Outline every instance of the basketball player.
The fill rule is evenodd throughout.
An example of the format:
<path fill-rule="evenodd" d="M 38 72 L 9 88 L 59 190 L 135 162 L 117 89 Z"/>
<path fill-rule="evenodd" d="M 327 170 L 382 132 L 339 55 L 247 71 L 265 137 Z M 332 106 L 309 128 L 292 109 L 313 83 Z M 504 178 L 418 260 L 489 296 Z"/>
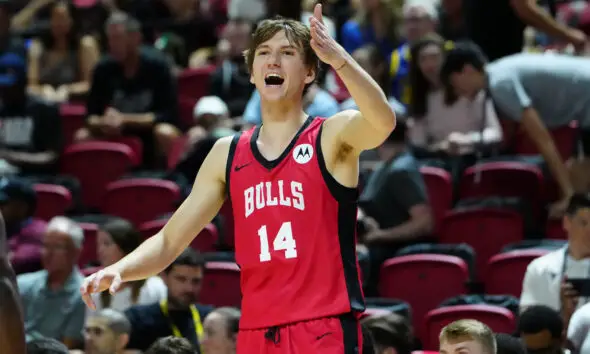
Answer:
<path fill-rule="evenodd" d="M 8 249 L 5 222 L 0 213 L 0 341 L 2 348 L 0 351 L 8 353 L 22 354 L 26 353 L 24 326 L 23 317 L 20 305 L 19 294 L 17 288 L 15 275 L 9 261 Z"/>
<path fill-rule="evenodd" d="M 365 309 L 355 254 L 355 230 L 357 207 L 358 158 L 361 151 L 379 146 L 395 128 L 395 116 L 382 90 L 328 33 L 322 21 L 321 6 L 317 5 L 310 21 L 311 30 L 299 22 L 285 19 L 265 20 L 257 27 L 246 55 L 252 81 L 261 95 L 262 125 L 236 136 L 218 140 L 198 173 L 192 192 L 161 231 L 119 262 L 87 278 L 81 289 L 85 301 L 92 307 L 89 294 L 108 289 L 114 293 L 122 282 L 142 279 L 160 272 L 189 245 L 194 236 L 216 215 L 227 194 L 232 202 L 236 234 L 236 262 L 241 267 L 242 313 L 237 342 L 237 353 L 310 353 L 337 354 L 362 352 L 362 336 L 356 315 Z M 361 111 L 344 111 L 326 119 L 306 116 L 302 108 L 303 91 L 314 81 L 319 59 L 336 69 Z"/>

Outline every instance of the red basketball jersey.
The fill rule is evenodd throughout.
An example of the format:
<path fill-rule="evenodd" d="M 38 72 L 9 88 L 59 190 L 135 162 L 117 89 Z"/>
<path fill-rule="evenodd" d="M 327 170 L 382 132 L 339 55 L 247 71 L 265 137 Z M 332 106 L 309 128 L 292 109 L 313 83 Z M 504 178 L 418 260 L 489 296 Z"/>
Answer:
<path fill-rule="evenodd" d="M 267 161 L 257 149 L 258 127 L 234 137 L 229 155 L 226 178 L 234 214 L 236 261 L 241 270 L 242 312 L 240 329 L 256 329 L 364 310 L 364 303 L 355 248 L 356 239 L 357 189 L 343 186 L 336 181 L 327 170 L 321 150 L 320 141 L 323 119 L 309 117 L 278 160 Z"/>

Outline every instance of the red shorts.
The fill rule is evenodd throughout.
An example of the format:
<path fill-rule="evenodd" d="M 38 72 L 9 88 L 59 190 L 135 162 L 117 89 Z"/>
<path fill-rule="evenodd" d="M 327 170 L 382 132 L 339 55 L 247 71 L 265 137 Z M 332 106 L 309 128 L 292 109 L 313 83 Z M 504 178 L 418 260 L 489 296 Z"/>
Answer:
<path fill-rule="evenodd" d="M 237 337 L 237 354 L 314 354 L 318 353 L 325 354 L 362 354 L 362 332 L 358 320 L 351 314 L 335 317 L 329 317 L 295 323 L 266 329 L 240 330 Z"/>

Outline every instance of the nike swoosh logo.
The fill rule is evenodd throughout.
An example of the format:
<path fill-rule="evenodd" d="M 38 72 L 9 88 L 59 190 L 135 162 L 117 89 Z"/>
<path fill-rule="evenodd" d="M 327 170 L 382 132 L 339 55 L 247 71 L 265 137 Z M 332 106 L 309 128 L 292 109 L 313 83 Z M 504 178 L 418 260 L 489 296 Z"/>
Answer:
<path fill-rule="evenodd" d="M 327 336 L 332 334 L 332 332 L 328 332 L 326 333 L 325 333 L 321 335 L 316 337 L 316 340 L 319 340 Z"/>
<path fill-rule="evenodd" d="M 252 163 L 248 163 L 243 165 L 237 166 L 235 166 L 234 171 L 237 172 L 251 164 Z"/>

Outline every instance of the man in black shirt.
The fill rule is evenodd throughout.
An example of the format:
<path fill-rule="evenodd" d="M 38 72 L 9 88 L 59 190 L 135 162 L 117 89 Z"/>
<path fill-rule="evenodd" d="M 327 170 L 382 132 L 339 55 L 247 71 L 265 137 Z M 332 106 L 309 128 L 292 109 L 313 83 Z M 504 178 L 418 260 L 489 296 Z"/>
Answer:
<path fill-rule="evenodd" d="M 27 64 L 25 58 L 15 53 L 6 52 L 0 56 L 0 173 L 43 174 L 55 173 L 56 164 L 61 150 L 62 136 L 60 115 L 57 106 L 42 101 L 26 93 L 27 77 L 26 70 Z"/>
<path fill-rule="evenodd" d="M 180 133 L 176 126 L 178 121 L 175 80 L 165 59 L 156 51 L 141 47 L 141 29 L 138 21 L 122 13 L 114 13 L 107 22 L 106 26 L 110 55 L 99 62 L 94 70 L 91 88 L 87 102 L 88 115 L 85 127 L 76 133 L 76 140 L 81 141 L 93 138 L 113 138 L 123 135 L 132 135 L 140 137 L 144 146 L 144 165 L 154 166 L 156 146 L 160 155 L 165 155 L 171 147 L 173 141 Z"/>
<path fill-rule="evenodd" d="M 149 347 L 159 338 L 172 335 L 185 338 L 199 351 L 199 342 L 204 334 L 203 321 L 212 309 L 211 307 L 202 305 L 196 303 L 204 272 L 204 258 L 191 248 L 187 248 L 164 272 L 162 277 L 168 288 L 168 295 L 167 300 L 156 304 L 134 306 L 128 309 L 125 313 L 131 324 L 132 329 L 130 339 L 127 348 L 132 349 L 138 349 L 144 351 Z"/>

